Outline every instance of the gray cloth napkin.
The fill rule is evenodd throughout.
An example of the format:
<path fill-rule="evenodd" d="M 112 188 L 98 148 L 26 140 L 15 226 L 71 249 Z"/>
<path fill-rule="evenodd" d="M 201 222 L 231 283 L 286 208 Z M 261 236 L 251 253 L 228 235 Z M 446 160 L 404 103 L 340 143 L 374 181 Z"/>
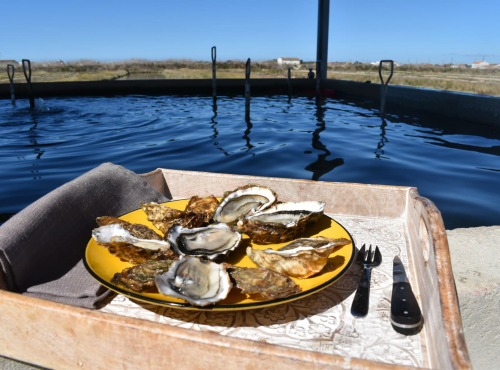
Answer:
<path fill-rule="evenodd" d="M 169 200 L 136 174 L 120 166 L 109 163 L 105 163 L 54 190 L 15 215 L 0 227 L 0 271 L 7 289 L 28 295 L 81 307 L 94 308 L 111 293 L 93 279 L 84 267 L 82 260 L 92 229 L 96 227 L 95 219 L 99 216 L 118 216 L 139 208 L 141 202 L 164 202 Z"/>

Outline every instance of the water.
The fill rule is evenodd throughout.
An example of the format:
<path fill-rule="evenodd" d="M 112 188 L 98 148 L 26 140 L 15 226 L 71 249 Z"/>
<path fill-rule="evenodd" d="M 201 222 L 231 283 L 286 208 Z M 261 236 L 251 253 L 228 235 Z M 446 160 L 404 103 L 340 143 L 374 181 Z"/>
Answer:
<path fill-rule="evenodd" d="M 57 98 L 36 100 L 36 110 L 30 111 L 28 101 L 18 101 L 14 108 L 9 100 L 0 100 L 0 214 L 3 220 L 55 188 L 104 162 L 114 162 L 138 173 L 148 172 L 159 167 L 177 169 L 348 182 L 416 186 L 420 194 L 432 200 L 442 213 L 446 228 L 500 225 L 500 140 L 497 128 L 421 115 L 387 115 L 382 121 L 376 108 L 343 100 L 300 97 L 289 99 L 285 96 L 253 97 L 246 115 L 244 97 L 218 97 L 215 106 L 211 97 L 150 96 L 123 96 L 119 97 Z"/>

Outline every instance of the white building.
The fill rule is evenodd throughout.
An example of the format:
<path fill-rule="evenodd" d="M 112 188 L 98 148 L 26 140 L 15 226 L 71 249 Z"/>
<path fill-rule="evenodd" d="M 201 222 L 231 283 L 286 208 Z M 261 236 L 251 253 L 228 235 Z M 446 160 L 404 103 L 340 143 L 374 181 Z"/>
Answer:
<path fill-rule="evenodd" d="M 489 63 L 485 61 L 476 61 L 472 63 L 471 68 L 474 69 L 480 69 L 487 68 L 489 65 Z"/>
<path fill-rule="evenodd" d="M 300 65 L 301 63 L 300 59 L 299 58 L 291 57 L 280 57 L 277 59 L 277 63 L 280 65 Z"/>

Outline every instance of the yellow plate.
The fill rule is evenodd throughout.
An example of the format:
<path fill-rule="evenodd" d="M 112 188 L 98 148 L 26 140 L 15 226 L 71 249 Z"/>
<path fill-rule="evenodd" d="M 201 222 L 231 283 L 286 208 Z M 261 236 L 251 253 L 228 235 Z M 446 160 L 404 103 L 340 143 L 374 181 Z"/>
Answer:
<path fill-rule="evenodd" d="M 86 267 L 90 274 L 103 285 L 112 290 L 133 299 L 148 303 L 179 308 L 199 310 L 238 310 L 258 308 L 275 305 L 299 299 L 319 291 L 325 288 L 340 278 L 348 269 L 353 261 L 355 253 L 355 246 L 351 236 L 343 226 L 327 216 L 323 216 L 314 224 L 309 226 L 307 233 L 300 237 L 322 236 L 334 238 L 345 238 L 351 240 L 351 244 L 346 245 L 331 255 L 325 268 L 319 273 L 307 279 L 292 278 L 301 288 L 302 292 L 285 298 L 275 299 L 265 299 L 256 294 L 244 294 L 238 289 L 232 289 L 227 298 L 211 306 L 205 307 L 193 306 L 181 299 L 174 298 L 157 293 L 138 293 L 112 283 L 111 280 L 114 274 L 132 265 L 110 254 L 106 248 L 97 244 L 92 237 L 87 244 L 84 261 Z M 226 257 L 226 261 L 234 265 L 244 267 L 257 267 L 245 253 L 246 246 L 250 245 L 255 249 L 278 248 L 288 243 L 268 245 L 261 245 L 252 243 L 247 236 L 243 235 L 242 245 Z M 162 235 L 147 219 L 145 213 L 142 208 L 119 217 L 125 221 L 147 225 Z M 162 203 L 174 209 L 184 210 L 188 199 Z"/>

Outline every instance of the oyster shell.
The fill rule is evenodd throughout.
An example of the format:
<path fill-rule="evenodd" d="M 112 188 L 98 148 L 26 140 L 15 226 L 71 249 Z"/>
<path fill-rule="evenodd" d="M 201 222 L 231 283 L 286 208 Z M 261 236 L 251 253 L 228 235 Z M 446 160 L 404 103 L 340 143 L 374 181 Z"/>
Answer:
<path fill-rule="evenodd" d="M 351 243 L 350 240 L 343 238 L 335 239 L 318 236 L 311 238 L 302 238 L 294 241 L 277 250 L 270 249 L 260 250 L 247 247 L 246 252 L 250 259 L 259 266 L 263 267 L 291 276 L 299 278 L 307 278 L 321 271 L 326 264 L 330 255 L 337 247 L 341 247 Z"/>
<path fill-rule="evenodd" d="M 197 213 L 189 211 L 183 211 L 171 208 L 167 206 L 153 202 L 148 203 L 141 203 L 142 208 L 146 214 L 149 221 L 165 235 L 174 224 L 179 224 L 185 227 L 191 228 L 200 226 L 204 224 L 205 215 L 201 213 Z"/>
<path fill-rule="evenodd" d="M 219 204 L 218 199 L 212 195 L 207 197 L 201 197 L 195 196 L 191 197 L 185 209 L 185 212 L 191 212 L 202 215 L 202 219 L 204 223 L 208 223 L 212 219 L 217 208 Z"/>
<path fill-rule="evenodd" d="M 148 239 L 140 238 L 134 236 L 120 224 L 108 224 L 110 225 L 100 226 L 92 231 L 92 235 L 98 244 L 104 245 L 109 244 L 117 243 L 130 244 L 144 249 L 155 250 L 163 250 L 170 249 L 170 243 L 164 240 Z"/>
<path fill-rule="evenodd" d="M 235 286 L 243 292 L 252 294 L 256 293 L 267 299 L 285 298 L 301 292 L 300 286 L 288 276 L 266 268 L 261 267 L 255 268 L 248 268 L 235 266 L 231 266 L 227 269 L 230 276 L 235 283 Z"/>
<path fill-rule="evenodd" d="M 207 260 L 194 257 L 182 257 L 174 263 L 166 273 L 156 275 L 155 279 L 157 287 L 160 293 L 171 297 L 183 299 L 196 306 L 206 306 L 217 302 L 226 298 L 232 286 L 229 276 L 224 266 Z"/>
<path fill-rule="evenodd" d="M 230 192 L 226 192 L 221 200 L 219 205 L 214 214 L 214 220 L 225 223 L 230 224 L 234 223 L 243 216 L 248 213 L 258 211 L 268 207 L 276 202 L 277 197 L 275 192 L 271 189 L 267 187 L 258 185 L 247 185 L 238 188 Z"/>
<path fill-rule="evenodd" d="M 253 242 L 260 244 L 279 243 L 289 241 L 295 238 L 304 231 L 307 225 L 318 220 L 323 213 L 325 203 L 318 201 L 307 201 L 303 202 L 297 202 L 279 203 L 274 206 L 261 211 L 246 216 L 238 222 L 237 226 L 240 231 L 245 233 L 251 238 Z"/>
<path fill-rule="evenodd" d="M 141 224 L 130 223 L 124 220 L 111 216 L 102 216 L 96 218 L 96 222 L 98 226 L 104 226 L 114 224 L 118 224 L 131 233 L 132 236 L 144 239 L 148 239 L 163 240 L 162 236 L 161 236 L 152 229 L 145 225 Z"/>
<path fill-rule="evenodd" d="M 166 238 L 172 246 L 173 250 L 181 255 L 202 256 L 212 259 L 225 254 L 233 250 L 240 244 L 242 237 L 240 233 L 231 229 L 227 224 L 220 223 L 193 229 L 185 228 L 179 225 L 174 225 L 170 230 Z"/>
<path fill-rule="evenodd" d="M 95 228 L 92 232 L 92 236 L 98 244 L 107 248 L 109 252 L 124 261 L 134 264 L 138 264 L 150 259 L 157 260 L 174 258 L 176 254 L 170 249 L 170 245 L 167 241 L 154 239 L 148 239 L 137 237 L 120 224 L 115 223 Z"/>
<path fill-rule="evenodd" d="M 166 272 L 175 261 L 177 258 L 174 259 L 156 260 L 147 260 L 140 264 L 126 268 L 121 272 L 115 274 L 111 280 L 112 283 L 123 286 L 131 290 L 138 292 L 156 291 L 155 276 L 159 274 Z"/>

